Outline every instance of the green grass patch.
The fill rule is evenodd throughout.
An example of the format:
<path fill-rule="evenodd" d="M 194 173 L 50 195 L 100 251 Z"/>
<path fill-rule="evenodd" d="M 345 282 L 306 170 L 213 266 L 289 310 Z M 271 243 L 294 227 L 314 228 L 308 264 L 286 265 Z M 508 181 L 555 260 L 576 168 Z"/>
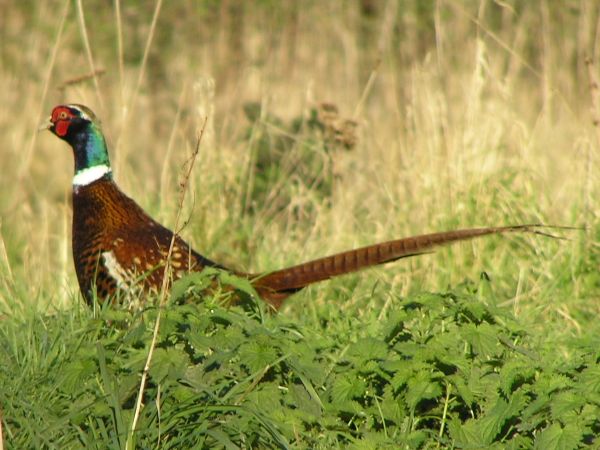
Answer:
<path fill-rule="evenodd" d="M 579 339 L 577 350 L 567 355 L 557 351 L 557 345 L 528 333 L 525 325 L 504 309 L 495 306 L 488 281 L 465 283 L 445 293 L 425 293 L 407 298 L 397 296 L 382 317 L 333 317 L 326 311 L 315 320 L 291 321 L 284 315 L 270 315 L 261 304 L 248 300 L 243 307 L 226 308 L 218 305 L 219 299 L 208 298 L 203 302 L 168 305 L 163 311 L 160 331 L 143 399 L 144 404 L 132 444 L 139 448 L 357 448 L 527 448 L 566 449 L 594 443 L 600 428 L 600 368 L 597 338 Z M 124 448 L 132 421 L 135 401 L 157 314 L 155 307 L 136 314 L 104 308 L 95 315 L 87 309 L 61 312 L 51 316 L 31 314 L 27 320 L 5 320 L 0 331 L 0 395 L 7 448 Z"/>

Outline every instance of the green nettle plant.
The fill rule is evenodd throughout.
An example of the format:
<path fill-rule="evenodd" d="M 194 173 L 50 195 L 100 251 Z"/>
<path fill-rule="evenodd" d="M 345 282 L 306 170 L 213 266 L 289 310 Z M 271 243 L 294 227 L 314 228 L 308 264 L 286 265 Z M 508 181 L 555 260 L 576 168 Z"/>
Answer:
<path fill-rule="evenodd" d="M 408 298 L 396 298 L 384 316 L 365 324 L 355 318 L 322 316 L 322 328 L 289 322 L 285 316 L 268 314 L 262 303 L 254 302 L 246 281 L 228 277 L 223 281 L 232 285 L 215 297 L 203 298 L 202 286 L 215 274 L 195 274 L 174 284 L 173 302 L 162 310 L 161 326 L 143 398 L 144 405 L 133 437 L 136 447 L 159 446 L 163 448 L 399 448 L 453 447 L 458 448 L 525 448 L 568 449 L 593 444 L 600 429 L 600 367 L 596 339 L 579 343 L 578 351 L 569 355 L 557 352 L 557 348 L 532 337 L 521 323 L 503 309 L 490 305 L 481 291 L 488 289 L 487 281 L 464 284 L 442 294 L 424 293 Z M 0 394 L 9 448 L 53 447 L 122 448 L 125 444 L 158 309 L 151 308 L 139 313 L 103 308 L 95 318 L 86 312 L 75 318 L 64 313 L 50 318 L 32 318 L 29 324 L 8 324 L 2 330 L 2 387 Z M 24 347 L 14 341 L 24 326 L 30 329 L 28 347 L 35 350 L 36 360 L 26 359 Z M 242 307 L 226 308 L 218 304 L 232 294 L 231 286 L 247 299 Z"/>

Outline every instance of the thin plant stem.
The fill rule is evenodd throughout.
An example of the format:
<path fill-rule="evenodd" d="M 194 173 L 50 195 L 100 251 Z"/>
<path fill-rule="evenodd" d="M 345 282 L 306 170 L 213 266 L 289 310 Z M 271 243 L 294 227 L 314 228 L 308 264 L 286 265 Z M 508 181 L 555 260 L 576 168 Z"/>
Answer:
<path fill-rule="evenodd" d="M 53 48 L 47 65 L 43 88 L 41 93 L 35 129 L 32 134 L 29 145 L 23 158 L 23 162 L 20 167 L 18 178 L 18 183 L 22 182 L 24 177 L 30 166 L 34 149 L 37 141 L 37 137 L 39 134 L 39 124 L 41 120 L 45 103 L 49 88 L 51 77 L 56 60 L 64 29 L 66 20 L 70 7 L 70 0 L 65 0 L 65 5 L 61 17 Z M 16 204 L 21 201 L 19 199 L 15 199 Z"/>
<path fill-rule="evenodd" d="M 146 71 L 147 63 L 149 54 L 156 28 L 158 19 L 162 5 L 162 0 L 157 0 L 148 36 L 146 42 L 137 80 L 132 93 L 124 108 L 123 112 L 121 133 L 119 135 L 116 142 L 115 149 L 116 155 L 119 155 L 120 142 L 123 135 L 122 131 L 127 128 L 128 119 L 131 115 L 131 112 L 135 104 L 139 91 L 140 87 Z"/>
<path fill-rule="evenodd" d="M 82 0 L 77 0 L 77 6 L 78 18 L 80 25 L 80 27 L 88 61 L 93 79 L 97 97 L 99 102 L 99 105 L 102 110 L 104 109 L 104 104 L 102 98 L 98 80 L 98 75 L 95 66 L 90 44 L 85 19 L 82 2 Z"/>
<path fill-rule="evenodd" d="M 134 415 L 129 432 L 126 444 L 126 449 L 131 450 L 134 448 L 134 435 L 142 406 L 142 401 L 148 375 L 159 333 L 161 320 L 161 312 L 166 302 L 171 270 L 171 259 L 173 250 L 178 233 L 186 190 L 200 147 L 200 145 L 207 121 L 205 117 L 195 148 L 188 162 L 187 169 L 181 183 L 181 189 L 176 216 L 174 229 L 166 259 L 159 299 L 159 306 L 156 321 L 154 327 L 152 339 L 143 371 L 138 393 Z"/>
<path fill-rule="evenodd" d="M 115 0 L 115 16 L 117 31 L 117 47 L 119 71 L 119 80 L 121 107 L 125 106 L 124 105 L 124 61 L 123 38 L 122 20 L 121 13 L 121 0 Z"/>

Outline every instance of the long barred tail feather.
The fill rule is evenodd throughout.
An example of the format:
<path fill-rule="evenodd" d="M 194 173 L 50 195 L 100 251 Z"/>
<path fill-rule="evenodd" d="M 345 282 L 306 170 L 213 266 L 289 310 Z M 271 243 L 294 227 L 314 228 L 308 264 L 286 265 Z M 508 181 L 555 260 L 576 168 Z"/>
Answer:
<path fill-rule="evenodd" d="M 389 241 L 335 254 L 265 274 L 253 276 L 253 284 L 259 295 L 277 309 L 286 297 L 310 284 L 348 273 L 355 272 L 365 268 L 390 262 L 403 258 L 410 257 L 432 252 L 438 247 L 460 241 L 468 240 L 483 236 L 516 232 L 521 233 L 530 233 L 556 239 L 565 239 L 561 236 L 556 236 L 544 230 L 571 230 L 580 228 L 564 226 L 556 226 L 541 224 L 525 224 L 511 226 L 476 228 L 455 230 L 421 235 Z"/>

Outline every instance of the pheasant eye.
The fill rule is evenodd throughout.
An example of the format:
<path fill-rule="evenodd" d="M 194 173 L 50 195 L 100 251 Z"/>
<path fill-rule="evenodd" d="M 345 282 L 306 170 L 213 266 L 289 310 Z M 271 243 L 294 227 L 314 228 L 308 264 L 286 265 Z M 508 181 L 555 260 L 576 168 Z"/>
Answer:
<path fill-rule="evenodd" d="M 66 112 L 65 111 L 61 111 L 59 114 L 59 120 L 64 120 L 68 118 L 68 116 Z"/>

